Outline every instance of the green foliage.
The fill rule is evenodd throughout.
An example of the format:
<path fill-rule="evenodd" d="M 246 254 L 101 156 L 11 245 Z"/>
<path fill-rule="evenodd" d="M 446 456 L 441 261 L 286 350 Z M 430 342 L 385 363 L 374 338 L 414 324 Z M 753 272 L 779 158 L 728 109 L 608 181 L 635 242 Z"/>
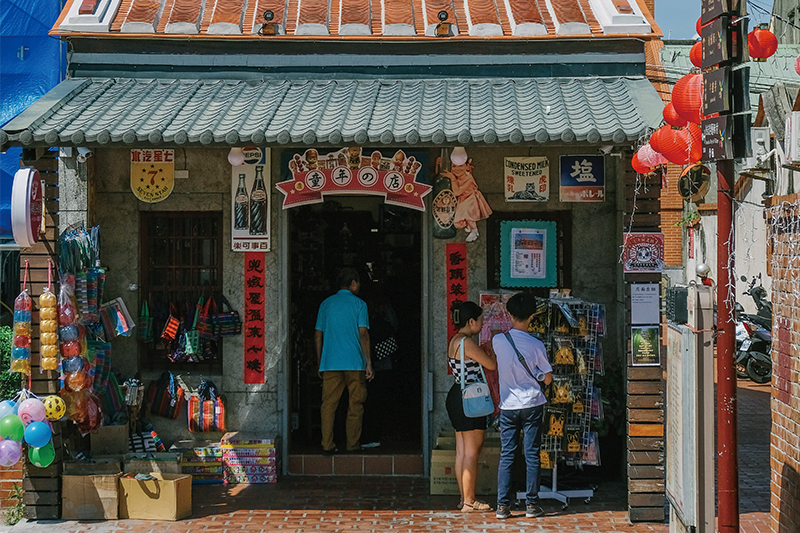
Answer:
<path fill-rule="evenodd" d="M 18 523 L 23 517 L 24 508 L 23 497 L 23 489 L 14 482 L 12 493 L 7 500 L 11 503 L 3 508 L 3 520 L 6 525 L 12 526 Z"/>
<path fill-rule="evenodd" d="M 10 372 L 11 354 L 13 334 L 13 329 L 8 326 L 0 326 L 0 400 L 7 399 L 12 399 L 21 388 L 21 374 Z"/>
<path fill-rule="evenodd" d="M 592 423 L 593 430 L 597 431 L 600 437 L 611 435 L 624 435 L 626 430 L 626 402 L 624 385 L 625 381 L 624 367 L 622 361 L 616 359 L 604 361 L 604 375 L 595 377 L 595 385 L 601 388 L 604 419 Z"/>
<path fill-rule="evenodd" d="M 680 226 L 693 225 L 700 219 L 700 215 L 698 211 L 694 210 L 695 211 L 688 211 L 684 216 L 679 222 L 674 223 L 674 226 Z"/>

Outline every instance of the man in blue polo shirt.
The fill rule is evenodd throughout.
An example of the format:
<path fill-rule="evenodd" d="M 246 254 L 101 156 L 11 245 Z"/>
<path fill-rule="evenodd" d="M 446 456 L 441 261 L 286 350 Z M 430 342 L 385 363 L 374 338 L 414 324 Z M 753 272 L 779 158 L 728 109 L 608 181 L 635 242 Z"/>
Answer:
<path fill-rule="evenodd" d="M 356 296 L 360 287 L 359 275 L 354 268 L 341 269 L 337 279 L 338 292 L 322 302 L 319 310 L 315 330 L 315 344 L 318 363 L 323 382 L 322 387 L 321 424 L 323 454 L 330 455 L 337 451 L 333 438 L 334 421 L 338 403 L 346 386 L 350 395 L 346 423 L 347 451 L 359 450 L 365 399 L 367 395 L 366 380 L 373 378 L 370 350 L 368 313 L 366 303 Z"/>

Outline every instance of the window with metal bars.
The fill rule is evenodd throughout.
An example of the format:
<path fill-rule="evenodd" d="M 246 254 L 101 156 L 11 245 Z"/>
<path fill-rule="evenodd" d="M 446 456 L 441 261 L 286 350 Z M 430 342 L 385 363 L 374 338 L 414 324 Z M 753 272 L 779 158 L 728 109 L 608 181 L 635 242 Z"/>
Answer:
<path fill-rule="evenodd" d="M 142 343 L 143 364 L 147 368 L 173 368 L 222 367 L 221 343 L 202 340 L 198 353 L 186 354 L 181 352 L 180 333 L 186 329 L 191 329 L 200 297 L 207 301 L 212 295 L 218 299 L 222 292 L 222 247 L 223 229 L 221 212 L 142 212 L 141 217 L 140 289 L 140 301 L 147 302 L 153 321 L 152 327 L 154 342 Z M 172 343 L 161 338 L 161 334 L 171 315 L 182 322 L 176 338 Z"/>

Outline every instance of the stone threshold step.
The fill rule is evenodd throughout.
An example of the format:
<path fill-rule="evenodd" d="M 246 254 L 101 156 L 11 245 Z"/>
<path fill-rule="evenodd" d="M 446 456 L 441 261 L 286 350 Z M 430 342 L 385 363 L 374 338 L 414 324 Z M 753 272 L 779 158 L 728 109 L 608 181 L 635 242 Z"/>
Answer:
<path fill-rule="evenodd" d="M 289 454 L 289 474 L 300 475 L 356 475 L 423 476 L 423 463 L 421 454 L 394 454 L 380 455 L 373 453 L 367 454 L 337 454 L 330 456 L 318 454 Z"/>

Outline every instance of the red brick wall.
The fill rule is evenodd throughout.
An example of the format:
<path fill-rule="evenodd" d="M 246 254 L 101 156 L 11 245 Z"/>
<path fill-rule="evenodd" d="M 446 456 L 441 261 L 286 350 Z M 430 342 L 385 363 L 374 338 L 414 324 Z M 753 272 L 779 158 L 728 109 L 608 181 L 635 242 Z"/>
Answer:
<path fill-rule="evenodd" d="M 15 482 L 20 488 L 22 485 L 22 461 L 20 461 L 12 467 L 6 468 L 0 468 L 0 508 L 6 508 L 9 504 L 9 498 L 12 493 L 13 495 L 13 486 Z"/>
<path fill-rule="evenodd" d="M 771 528 L 774 533 L 794 533 L 800 523 L 800 195 L 794 195 L 773 199 L 772 206 L 767 212 L 767 225 L 772 252 L 769 260 L 772 268 L 773 336 L 772 351 L 773 367 L 771 409 L 772 413 L 771 454 Z"/>

